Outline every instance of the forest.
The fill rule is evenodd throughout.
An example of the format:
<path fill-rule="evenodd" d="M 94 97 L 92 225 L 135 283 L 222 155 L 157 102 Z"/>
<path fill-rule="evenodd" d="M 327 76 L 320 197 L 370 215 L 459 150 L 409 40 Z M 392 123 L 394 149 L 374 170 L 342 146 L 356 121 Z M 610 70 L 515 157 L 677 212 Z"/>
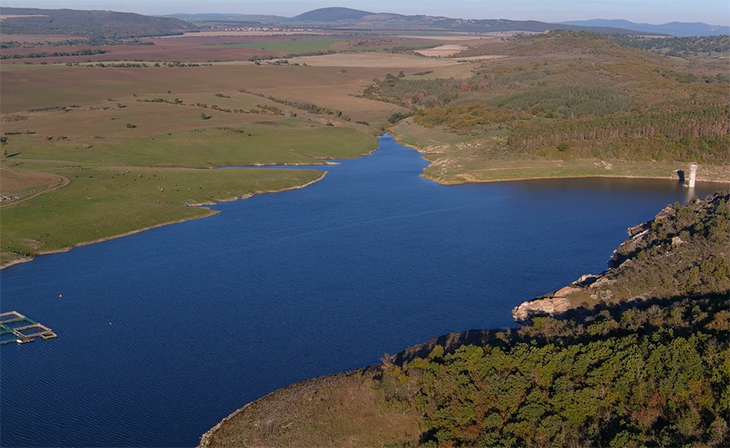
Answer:
<path fill-rule="evenodd" d="M 680 37 L 654 38 L 639 36 L 615 35 L 611 37 L 624 46 L 660 52 L 669 56 L 681 57 L 688 56 L 695 56 L 703 53 L 714 54 L 728 54 L 730 51 L 730 36 L 726 35 L 712 36 L 698 36 Z"/>
<path fill-rule="evenodd" d="M 416 407 L 422 414 L 426 432 L 420 442 L 426 446 L 453 447 L 459 446 L 570 447 L 600 446 L 621 447 L 663 446 L 728 446 L 730 439 L 727 422 L 730 418 L 730 343 L 726 337 L 730 326 L 730 306 L 726 294 L 647 301 L 631 306 L 604 306 L 582 319 L 559 320 L 549 317 L 535 318 L 532 324 L 514 332 L 506 331 L 495 332 L 491 344 L 462 346 L 452 353 L 445 353 L 443 347 L 437 345 L 426 358 L 416 358 L 400 365 L 386 363 L 381 377 L 376 380 L 376 385 L 384 390 L 392 406 Z"/>
<path fill-rule="evenodd" d="M 35 15 L 39 17 L 30 17 L 8 18 L 2 22 L 2 31 L 3 35 L 22 34 L 28 34 L 82 36 L 94 36 L 97 40 L 104 39 L 121 39 L 151 36 L 180 34 L 184 31 L 190 31 L 198 28 L 180 19 L 145 16 L 139 14 L 108 11 L 89 11 L 61 9 L 9 8 L 4 6 L 0 11 L 1 15 Z"/>

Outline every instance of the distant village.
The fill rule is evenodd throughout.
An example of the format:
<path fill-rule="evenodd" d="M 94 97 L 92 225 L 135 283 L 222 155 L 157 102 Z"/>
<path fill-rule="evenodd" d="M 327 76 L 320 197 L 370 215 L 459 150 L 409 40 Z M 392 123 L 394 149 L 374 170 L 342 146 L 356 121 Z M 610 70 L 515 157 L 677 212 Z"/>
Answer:
<path fill-rule="evenodd" d="M 234 27 L 224 28 L 225 31 L 253 32 L 265 32 L 269 33 L 284 32 L 290 33 L 294 32 L 296 33 L 311 32 L 315 29 L 307 28 L 278 27 L 269 26 L 261 27 L 255 27 L 247 26 L 245 27 Z"/>

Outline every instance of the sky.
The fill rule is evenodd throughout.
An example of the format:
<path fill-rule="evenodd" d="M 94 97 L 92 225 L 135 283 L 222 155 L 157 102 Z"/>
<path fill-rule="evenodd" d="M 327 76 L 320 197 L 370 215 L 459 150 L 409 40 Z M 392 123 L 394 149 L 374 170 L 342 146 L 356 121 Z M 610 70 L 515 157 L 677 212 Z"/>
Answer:
<path fill-rule="evenodd" d="M 317 8 L 339 6 L 378 12 L 436 15 L 458 18 L 532 20 L 554 22 L 595 19 L 624 19 L 636 22 L 659 24 L 675 21 L 686 22 L 702 22 L 714 25 L 730 25 L 730 0 L 445 0 L 257 0 L 208 0 L 204 2 L 189 0 L 3 0 L 3 6 L 110 10 L 155 15 L 179 13 L 215 13 L 270 14 L 290 17 Z"/>

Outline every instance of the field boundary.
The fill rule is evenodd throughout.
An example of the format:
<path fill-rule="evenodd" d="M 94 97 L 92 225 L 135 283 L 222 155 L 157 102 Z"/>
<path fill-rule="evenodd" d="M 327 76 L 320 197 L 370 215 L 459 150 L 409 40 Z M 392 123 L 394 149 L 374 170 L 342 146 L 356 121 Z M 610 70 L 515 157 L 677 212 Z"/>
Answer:
<path fill-rule="evenodd" d="M 33 199 L 50 192 L 57 190 L 70 184 L 70 180 L 66 177 L 55 173 L 49 173 L 59 178 L 61 184 L 54 185 L 46 189 L 33 194 L 25 198 L 20 199 L 6 204 L 0 204 L 0 209 L 7 208 L 14 206 L 29 200 Z M 14 171 L 8 169 L 4 167 L 0 167 L 0 170 L 7 171 Z"/>

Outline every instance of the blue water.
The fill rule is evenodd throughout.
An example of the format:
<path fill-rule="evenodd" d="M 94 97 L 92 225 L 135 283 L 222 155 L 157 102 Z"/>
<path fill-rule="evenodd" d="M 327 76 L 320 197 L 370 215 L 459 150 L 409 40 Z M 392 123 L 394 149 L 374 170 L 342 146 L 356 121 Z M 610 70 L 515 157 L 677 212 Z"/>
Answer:
<path fill-rule="evenodd" d="M 602 272 L 614 248 L 626 238 L 626 228 L 653 217 L 666 204 L 687 200 L 688 191 L 675 182 L 617 179 L 557 180 L 442 187 L 419 176 L 427 163 L 415 152 L 384 137 L 380 150 L 369 156 L 319 168 L 329 170 L 325 179 L 307 188 L 216 205 L 219 214 L 49 256 L 1 272 L 2 311 L 16 310 L 56 330 L 59 339 L 23 345 L 10 344 L 0 348 L 0 443 L 4 446 L 195 446 L 200 435 L 235 409 L 276 389 L 304 379 L 375 363 L 383 356 L 451 331 L 511 325 L 510 310 L 520 302 L 562 287 L 584 273 Z M 700 195 L 719 189 L 717 185 L 697 189 Z"/>

